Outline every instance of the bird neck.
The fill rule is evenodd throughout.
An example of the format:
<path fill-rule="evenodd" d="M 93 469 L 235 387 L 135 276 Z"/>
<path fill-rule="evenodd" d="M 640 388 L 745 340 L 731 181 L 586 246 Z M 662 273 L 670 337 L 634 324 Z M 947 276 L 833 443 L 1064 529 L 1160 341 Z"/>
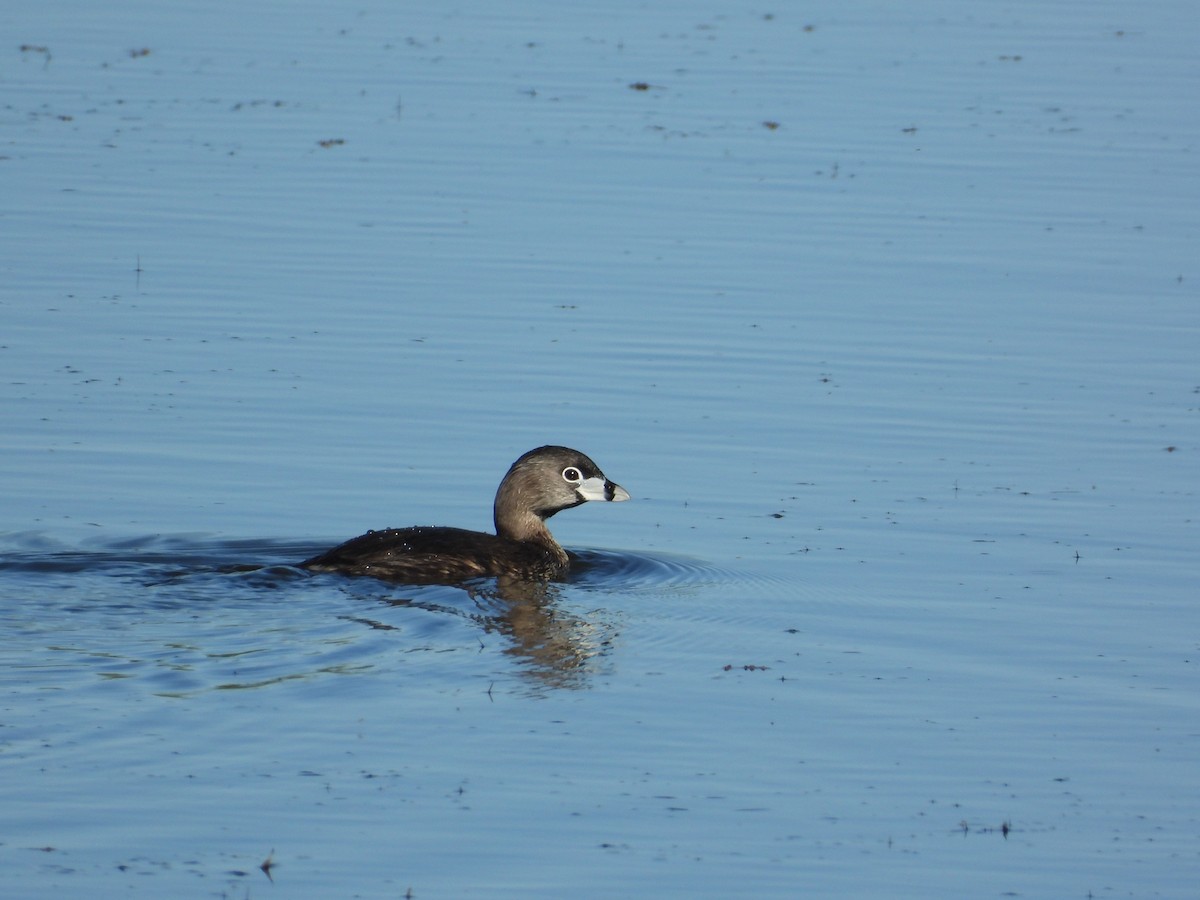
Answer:
<path fill-rule="evenodd" d="M 539 543 L 557 549 L 558 545 L 542 518 L 534 512 L 527 510 L 517 512 L 502 509 L 498 505 L 494 512 L 494 522 L 497 535 L 512 540 Z"/>

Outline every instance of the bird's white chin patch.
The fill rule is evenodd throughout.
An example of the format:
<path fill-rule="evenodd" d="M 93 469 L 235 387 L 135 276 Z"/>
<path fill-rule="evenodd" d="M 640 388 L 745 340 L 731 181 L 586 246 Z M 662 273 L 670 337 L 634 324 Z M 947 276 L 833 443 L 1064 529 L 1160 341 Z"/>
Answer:
<path fill-rule="evenodd" d="M 629 493 L 623 488 L 602 478 L 594 477 L 584 480 L 575 487 L 578 495 L 587 501 L 623 501 L 631 499 Z"/>

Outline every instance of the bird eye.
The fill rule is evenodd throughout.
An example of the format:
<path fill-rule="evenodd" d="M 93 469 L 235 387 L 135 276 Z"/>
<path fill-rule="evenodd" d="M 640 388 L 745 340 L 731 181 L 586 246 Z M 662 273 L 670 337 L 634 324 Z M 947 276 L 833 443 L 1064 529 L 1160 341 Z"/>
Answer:
<path fill-rule="evenodd" d="M 583 479 L 582 474 L 578 468 L 570 466 L 563 470 L 562 475 L 565 481 L 572 483 L 580 483 Z"/>

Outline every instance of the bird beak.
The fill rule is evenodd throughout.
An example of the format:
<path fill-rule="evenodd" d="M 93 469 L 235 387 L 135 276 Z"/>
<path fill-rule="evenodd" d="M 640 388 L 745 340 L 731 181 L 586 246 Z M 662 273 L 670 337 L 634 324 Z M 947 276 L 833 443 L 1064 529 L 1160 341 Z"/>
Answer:
<path fill-rule="evenodd" d="M 624 501 L 630 499 L 630 494 L 621 486 L 602 477 L 593 477 L 584 480 L 576 488 L 576 493 L 586 501 Z"/>

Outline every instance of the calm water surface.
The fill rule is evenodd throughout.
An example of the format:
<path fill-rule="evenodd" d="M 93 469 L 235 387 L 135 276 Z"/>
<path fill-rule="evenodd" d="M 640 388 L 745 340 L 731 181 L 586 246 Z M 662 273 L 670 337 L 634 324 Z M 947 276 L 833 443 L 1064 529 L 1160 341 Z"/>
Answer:
<path fill-rule="evenodd" d="M 404 5 L 65 4 L 0 11 L 0 486 L 0 880 L 6 896 L 418 897 L 791 896 L 1192 897 L 1200 875 L 1200 614 L 1196 605 L 1200 428 L 1197 115 L 1199 22 L 1190 3 L 842 4 L 804 8 L 618 2 L 590 12 L 548 3 Z M 586 563 L 568 582 L 517 597 L 496 584 L 416 588 L 303 573 L 290 564 L 369 527 L 430 523 L 488 529 L 494 486 L 516 455 L 548 441 L 579 446 L 634 495 L 634 503 L 569 510 L 551 524 Z"/>

